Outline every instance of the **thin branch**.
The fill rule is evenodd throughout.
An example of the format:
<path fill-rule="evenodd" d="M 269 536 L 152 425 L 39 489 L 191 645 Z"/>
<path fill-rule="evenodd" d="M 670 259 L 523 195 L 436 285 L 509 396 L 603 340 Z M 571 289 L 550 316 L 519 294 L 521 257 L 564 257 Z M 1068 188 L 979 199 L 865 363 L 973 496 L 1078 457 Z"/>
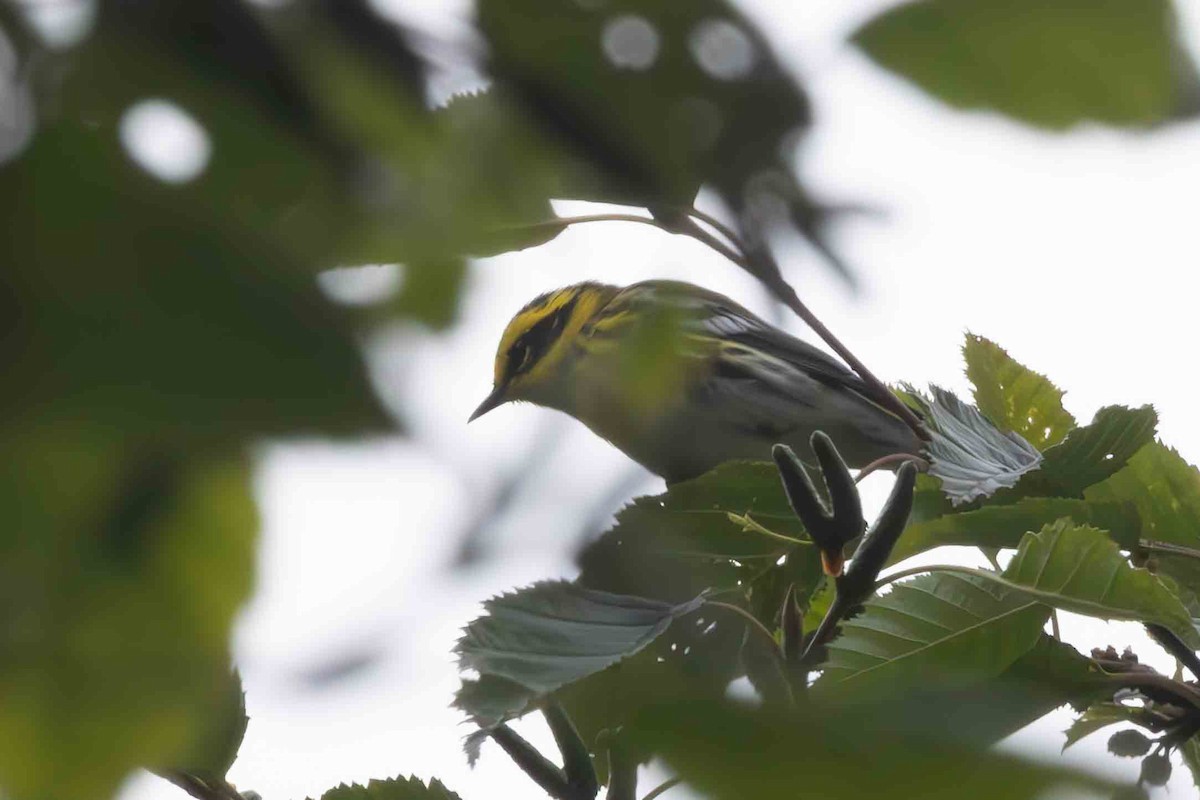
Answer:
<path fill-rule="evenodd" d="M 737 614 L 742 617 L 750 624 L 751 628 L 770 641 L 771 644 L 777 651 L 778 647 L 774 635 L 756 618 L 746 610 L 738 606 L 733 604 L 710 600 L 706 600 L 704 605 L 724 609 Z"/>
<path fill-rule="evenodd" d="M 542 707 L 542 713 L 552 733 L 563 760 L 563 772 L 573 797 L 591 799 L 598 795 L 599 785 L 589 751 L 570 717 L 557 701 L 551 700 Z"/>
<path fill-rule="evenodd" d="M 535 747 L 506 725 L 502 724 L 490 731 L 490 736 L 509 756 L 519 768 L 550 796 L 556 800 L 575 800 L 573 790 L 562 770 L 543 756 Z"/>
<path fill-rule="evenodd" d="M 925 459 L 913 454 L 903 453 L 895 453 L 877 459 L 869 463 L 860 469 L 854 480 L 856 484 L 875 471 L 893 464 L 899 464 L 909 461 L 915 463 L 921 472 L 927 472 L 931 464 Z"/>
<path fill-rule="evenodd" d="M 1138 545 L 1139 549 L 1171 555 L 1196 559 L 1200 560 L 1200 550 L 1165 542 L 1146 540 L 1141 540 Z"/>
<path fill-rule="evenodd" d="M 685 212 L 703 222 L 726 238 L 730 243 L 744 253 L 747 249 L 740 237 L 733 229 L 718 219 L 711 215 L 692 207 Z"/>
<path fill-rule="evenodd" d="M 186 772 L 177 770 L 154 771 L 160 777 L 182 789 L 197 800 L 243 800 L 242 796 L 233 785 L 222 779 L 204 779 Z"/>
<path fill-rule="evenodd" d="M 920 440 L 929 441 L 930 435 L 923 422 L 832 333 L 799 298 L 794 289 L 781 278 L 768 280 L 770 276 L 761 274 L 746 254 L 728 245 L 703 228 L 690 215 L 678 214 L 668 222 L 639 215 L 616 213 L 571 216 L 520 227 L 525 230 L 561 227 L 590 222 L 605 221 L 625 221 L 651 225 L 667 232 L 686 235 L 701 242 L 761 280 L 850 366 L 866 384 L 874 401 L 906 423 Z M 687 213 L 694 213 L 708 224 L 713 223 L 693 209 Z"/>
<path fill-rule="evenodd" d="M 1153 671 L 1104 672 L 1110 683 L 1121 688 L 1146 688 L 1161 691 L 1183 701 L 1195 711 L 1200 712 L 1200 691 L 1185 683 L 1179 682 Z M 1092 659 L 1101 668 L 1119 668 L 1123 664 L 1102 659 Z"/>
<path fill-rule="evenodd" d="M 682 782 L 681 778 L 676 777 L 667 780 L 656 787 L 644 796 L 641 800 L 654 800 L 669 790 Z"/>
<path fill-rule="evenodd" d="M 1061 641 L 1061 633 L 1057 610 L 1052 608 L 1050 614 L 1050 618 L 1052 635 L 1055 640 Z"/>

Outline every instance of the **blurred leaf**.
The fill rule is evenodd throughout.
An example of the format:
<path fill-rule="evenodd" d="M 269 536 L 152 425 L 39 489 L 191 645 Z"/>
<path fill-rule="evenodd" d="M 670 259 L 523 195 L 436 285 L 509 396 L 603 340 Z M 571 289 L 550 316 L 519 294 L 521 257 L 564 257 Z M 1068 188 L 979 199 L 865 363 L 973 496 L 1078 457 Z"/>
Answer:
<path fill-rule="evenodd" d="M 1136 509 L 1141 522 L 1139 534 L 1142 539 L 1167 543 L 1200 551 L 1200 528 L 1196 525 L 1200 516 L 1200 473 L 1174 450 L 1158 442 L 1153 442 L 1146 445 L 1132 457 L 1124 468 L 1101 483 L 1089 486 L 1084 493 L 1089 500 L 1131 503 Z M 1159 571 L 1179 582 L 1190 595 L 1200 591 L 1200 561 L 1190 557 L 1156 553 Z"/>
<path fill-rule="evenodd" d="M 970 797 L 1025 799 L 1036 796 L 1102 797 L 1103 782 L 1076 772 L 1024 760 L 1014 755 L 985 750 L 958 738 L 955 731 L 941 726 L 933 729 L 918 716 L 904 719 L 887 714 L 843 714 L 836 708 L 802 705 L 796 714 L 789 715 L 767 708 L 757 710 L 693 701 L 664 704 L 644 715 L 636 737 L 643 746 L 656 750 L 686 783 L 706 797 L 766 800 L 801 797 L 828 800 L 860 800 L 865 797 L 918 798 L 925 800 L 959 800 L 968 786 Z"/>
<path fill-rule="evenodd" d="M 1141 129 L 1186 113 L 1193 114 L 1198 83 L 1193 64 L 1179 41 L 1176 18 L 1169 0 L 1099 0 L 1087 3 L 1048 3 L 1037 0 L 918 0 L 889 9 L 855 33 L 852 40 L 881 66 L 906 78 L 944 102 L 960 108 L 989 108 L 1035 126 L 1061 130 L 1086 120 Z"/>
<path fill-rule="evenodd" d="M 1044 376 L 1025 367 L 1011 358 L 1006 351 L 986 338 L 968 334 L 962 351 L 967 364 L 967 375 L 974 386 L 974 397 L 980 411 L 1003 429 L 1016 432 L 1041 451 L 1057 443 L 1076 425 L 1075 418 L 1061 406 L 1063 393 Z"/>
<path fill-rule="evenodd" d="M 936 573 L 895 584 L 891 592 L 868 601 L 863 612 L 842 625 L 842 634 L 828 645 L 829 658 L 816 685 L 839 696 L 876 697 L 921 686 L 935 680 L 942 689 L 968 685 L 997 676 L 1036 645 L 1050 609 L 1019 592 L 993 586 L 983 579 L 951 573 Z"/>
<path fill-rule="evenodd" d="M 931 462 L 930 475 L 941 480 L 942 489 L 956 506 L 975 499 L 992 495 L 1002 488 L 1014 486 L 1021 476 L 1037 468 L 1042 459 L 1038 451 L 1017 433 L 1000 431 L 975 408 L 964 403 L 951 393 L 931 386 L 932 400 L 915 395 L 925 411 L 933 439 L 927 449 Z"/>
<path fill-rule="evenodd" d="M 21 798 L 108 797 L 132 767 L 173 765 L 195 753 L 229 698 L 228 633 L 234 614 L 250 592 L 257 521 L 245 464 L 240 459 L 214 453 L 185 460 L 154 448 L 136 448 L 130 438 L 109 428 L 76 422 L 0 431 L 5 460 L 0 472 L 0 502 L 8 511 L 10 523 L 0 529 L 0 629 L 6 632 L 0 652 L 0 736 L 5 741 L 0 780 L 6 794 Z"/>
<path fill-rule="evenodd" d="M 86 417 L 125 430 L 145 430 L 217 441 L 251 434 L 320 430 L 344 433 L 388 425 L 369 385 L 348 318 L 322 298 L 313 279 L 250 231 L 212 224 L 186 194 L 134 172 L 122 157 L 116 140 L 70 124 L 44 129 L 24 158 L 0 171 L 0 226 L 10 254 L 4 278 L 22 310 L 0 352 L 8 377 L 0 406 L 11 418 L 26 413 Z"/>
<path fill-rule="evenodd" d="M 1115 732 L 1108 740 L 1107 749 L 1111 754 L 1121 757 L 1137 757 L 1147 754 L 1153 742 L 1144 734 L 1132 728 Z"/>
<path fill-rule="evenodd" d="M 1040 469 L 1024 477 L 1012 492 L 1017 496 L 1070 497 L 1081 498 L 1088 487 L 1106 479 L 1121 469 L 1136 452 L 1153 441 L 1158 416 L 1151 406 L 1132 409 L 1120 406 L 1108 406 L 1100 409 L 1090 424 L 1070 431 L 1062 442 L 1046 450 Z"/>
<path fill-rule="evenodd" d="M 1178 749 L 1184 764 L 1188 769 L 1192 776 L 1194 785 L 1200 790 L 1200 737 L 1194 736 L 1184 742 Z"/>
<path fill-rule="evenodd" d="M 1143 710 L 1133 707 L 1129 707 L 1111 702 L 1095 703 L 1090 707 L 1074 721 L 1065 733 L 1066 739 L 1062 749 L 1065 750 L 1084 738 L 1104 728 L 1114 724 L 1132 722 L 1137 723 Z"/>
<path fill-rule="evenodd" d="M 730 3 L 719 0 L 696 0 L 683 7 L 669 0 L 621 1 L 602 5 L 534 0 L 484 0 L 479 7 L 480 26 L 491 50 L 490 68 L 505 94 L 515 97 L 555 141 L 563 143 L 604 178 L 591 186 L 581 183 L 571 197 L 646 207 L 669 226 L 690 205 L 701 186 L 712 185 L 730 207 L 754 257 L 752 271 L 778 292 L 784 282 L 764 247 L 764 235 L 770 228 L 791 224 L 821 252 L 830 255 L 819 231 L 829 212 L 812 202 L 798 182 L 789 160 L 810 122 L 809 101 L 797 82 L 777 60 L 763 34 Z"/>
<path fill-rule="evenodd" d="M 226 679 L 220 700 L 207 710 L 203 726 L 187 754 L 175 763 L 181 771 L 206 779 L 211 778 L 224 779 L 237 757 L 249 722 L 245 705 L 245 696 L 239 673 L 234 669 Z"/>
<path fill-rule="evenodd" d="M 1061 498 L 1024 498 L 1011 505 L 986 505 L 978 509 L 910 523 L 893 550 L 890 563 L 897 563 L 912 556 L 939 546 L 962 545 L 998 548 L 1017 548 L 1026 534 L 1065 517 L 1080 525 L 1087 525 L 1104 530 L 1124 549 L 1136 547 L 1138 520 L 1136 512 L 1129 503 L 1110 503 Z"/>
<path fill-rule="evenodd" d="M 1193 627 L 1191 617 L 1177 597 L 1151 573 L 1130 566 L 1113 541 L 1102 530 L 1074 525 L 1068 520 L 1061 520 L 1035 533 L 1026 534 L 1016 555 L 1002 574 L 1003 586 L 1014 586 L 1047 604 L 1069 611 L 1099 618 L 1157 623 L 1171 630 L 1193 649 L 1200 649 L 1200 633 Z"/>
<path fill-rule="evenodd" d="M 384 780 L 370 780 L 365 787 L 358 784 L 342 784 L 323 793 L 320 800 L 459 800 L 459 795 L 450 791 L 437 779 L 431 779 L 427 785 L 413 775 L 406 779 L 401 777 Z"/>
<path fill-rule="evenodd" d="M 545 695 L 637 653 L 665 631 L 674 619 L 698 609 L 703 601 L 699 598 L 677 605 L 637 597 L 590 590 L 569 582 L 542 582 L 513 593 L 495 597 L 485 603 L 486 615 L 470 623 L 455 649 L 462 669 L 476 670 L 482 677 L 496 677 L 520 685 L 536 695 Z M 479 694 L 482 685 L 460 692 L 456 702 L 465 711 L 487 723 L 496 721 L 481 716 L 486 707 Z"/>

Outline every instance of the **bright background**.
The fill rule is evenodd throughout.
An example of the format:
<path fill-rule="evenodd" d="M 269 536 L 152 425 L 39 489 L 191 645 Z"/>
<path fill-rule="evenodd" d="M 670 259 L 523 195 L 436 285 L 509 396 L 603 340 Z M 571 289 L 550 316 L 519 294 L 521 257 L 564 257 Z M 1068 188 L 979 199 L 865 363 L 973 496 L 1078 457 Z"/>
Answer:
<path fill-rule="evenodd" d="M 486 746 L 479 767 L 469 771 L 459 745 L 469 729 L 449 703 L 459 681 L 450 648 L 487 596 L 539 579 L 574 576 L 573 551 L 626 499 L 662 486 L 573 420 L 540 408 L 508 406 L 467 427 L 466 417 L 490 387 L 495 344 L 511 313 L 540 291 L 595 277 L 619 284 L 654 277 L 682 278 L 722 291 L 813 342 L 798 320 L 779 317 L 755 282 L 696 243 L 639 225 L 604 223 L 573 228 L 541 248 L 477 262 L 457 325 L 443 335 L 401 325 L 368 343 L 377 389 L 411 424 L 411 436 L 348 443 L 309 441 L 264 444 L 258 455 L 257 492 L 264 518 L 258 593 L 241 618 L 235 647 L 247 694 L 250 727 L 230 780 L 269 799 L 315 797 L 336 784 L 406 774 L 439 778 L 467 800 L 541 794 L 494 746 Z M 1194 355 L 1200 127 L 1194 122 L 1139 136 L 1085 127 L 1065 135 L 1041 134 L 990 114 L 953 112 L 874 66 L 844 43 L 848 32 L 888 2 L 750 0 L 743 3 L 813 94 L 819 124 L 802 151 L 802 170 L 828 200 L 871 205 L 879 214 L 846 219 L 834 241 L 861 281 L 856 294 L 797 242 L 782 259 L 788 277 L 819 316 L 883 379 L 934 382 L 966 394 L 959 347 L 967 330 L 989 337 L 1067 390 L 1066 407 L 1084 422 L 1103 404 L 1157 405 L 1161 436 L 1192 462 L 1200 460 Z M 379 0 L 380 7 L 442 40 L 457 40 L 468 33 L 469 7 L 456 0 Z M 1077 645 L 1134 645 L 1143 658 L 1168 671 L 1171 665 L 1134 626 L 1071 619 L 1067 638 Z M 403 271 L 380 267 L 331 275 L 326 288 L 359 303 L 396 288 Z M 1056 759 L 1070 716 L 1059 711 L 1001 745 Z M 1107 735 L 1100 734 L 1067 752 L 1067 760 L 1132 782 L 1139 764 L 1102 755 Z M 183 798 L 182 791 L 148 775 L 132 779 L 123 799 Z M 445 74 L 434 83 L 438 96 L 473 85 L 471 75 Z M 1194 52 L 1200 39 L 1200 6 L 1182 4 Z M 539 720 L 516 726 L 549 753 L 554 751 Z M 185 137 L 166 143 L 167 160 L 196 158 Z M 1175 798 L 1193 792 L 1187 771 L 1178 768 L 1169 788 Z M 888 486 L 882 475 L 870 485 L 876 497 Z M 642 794 L 663 776 L 657 772 L 643 781 Z M 584 207 L 563 203 L 560 214 Z"/>

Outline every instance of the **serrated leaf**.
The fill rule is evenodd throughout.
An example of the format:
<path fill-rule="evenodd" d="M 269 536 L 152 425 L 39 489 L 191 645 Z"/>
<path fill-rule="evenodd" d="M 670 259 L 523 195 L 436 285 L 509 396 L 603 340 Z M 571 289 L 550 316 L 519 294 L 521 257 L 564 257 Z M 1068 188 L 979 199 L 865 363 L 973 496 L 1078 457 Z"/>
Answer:
<path fill-rule="evenodd" d="M 955 107 L 992 109 L 1032 125 L 1061 130 L 1086 120 L 1119 126 L 1146 127 L 1195 110 L 1196 72 L 1178 37 L 1178 24 L 1168 0 L 1107 0 L 1091 3 L 1046 3 L 1035 0 L 920 0 L 889 9 L 855 32 L 853 42 L 880 65 L 904 77 L 941 100 Z"/>
<path fill-rule="evenodd" d="M 1084 738 L 1104 728 L 1115 724 L 1132 722 L 1137 723 L 1142 709 L 1133 708 L 1110 702 L 1094 704 L 1072 722 L 1065 734 L 1066 740 L 1062 748 L 1064 751 Z"/>
<path fill-rule="evenodd" d="M 1128 502 L 1136 508 L 1140 521 L 1140 539 L 1163 542 L 1192 550 L 1200 550 L 1200 473 L 1174 450 L 1155 441 L 1139 450 L 1122 470 L 1101 483 L 1089 487 L 1084 494 L 1089 500 Z M 1173 578 L 1190 596 L 1200 592 L 1200 561 L 1190 556 L 1155 554 L 1161 572 Z"/>
<path fill-rule="evenodd" d="M 540 582 L 519 591 L 494 598 L 484 603 L 487 614 L 470 623 L 455 649 L 462 669 L 475 670 L 482 677 L 503 678 L 540 696 L 596 673 L 640 651 L 666 630 L 673 620 L 698 609 L 703 601 L 699 596 L 681 605 L 587 589 L 567 581 Z M 470 714 L 478 716 L 487 709 L 475 693 L 459 693 L 459 705 Z"/>
<path fill-rule="evenodd" d="M 891 592 L 867 602 L 864 612 L 843 624 L 842 634 L 829 645 L 829 657 L 817 686 L 844 695 L 849 692 L 868 693 L 873 696 L 924 684 L 935 675 L 940 687 L 966 686 L 998 675 L 1035 646 L 1050 609 L 1020 593 L 992 585 L 982 578 L 939 572 L 896 584 Z"/>
<path fill-rule="evenodd" d="M 932 399 L 921 398 L 933 439 L 927 449 L 931 462 L 929 474 L 941 480 L 942 489 L 955 506 L 983 497 L 991 496 L 1002 488 L 1014 486 L 1023 476 L 1038 467 L 1043 458 L 1032 445 L 1015 432 L 1002 432 L 975 408 L 964 403 L 951 393 L 935 386 L 931 388 Z"/>
<path fill-rule="evenodd" d="M 1044 376 L 1027 368 L 1009 356 L 1006 351 L 988 339 L 968 333 L 963 350 L 967 375 L 974 386 L 974 397 L 979 410 L 1003 429 L 1016 432 L 1041 451 L 1057 443 L 1077 424 L 1074 417 L 1061 406 L 1063 393 Z"/>
<path fill-rule="evenodd" d="M 1040 469 L 1025 476 L 1011 492 L 1016 496 L 1067 497 L 1082 498 L 1087 488 L 1106 479 L 1123 468 L 1130 458 L 1153 440 L 1157 423 L 1157 414 L 1151 406 L 1132 409 L 1121 406 L 1107 406 L 1099 410 L 1090 424 L 1071 431 L 1061 443 L 1046 450 Z M 997 500 L 1009 497 L 1007 493 Z"/>
<path fill-rule="evenodd" d="M 998 548 L 1017 548 L 1026 533 L 1037 530 L 1059 519 L 1067 518 L 1078 524 L 1103 529 L 1122 547 L 1127 549 L 1136 545 L 1138 518 L 1132 506 L 1126 503 L 1100 502 L 1062 498 L 1024 498 L 1011 505 L 986 505 L 978 509 L 909 523 L 893 551 L 890 563 L 897 563 L 914 555 L 939 546 L 962 545 Z"/>
<path fill-rule="evenodd" d="M 414 776 L 407 778 L 400 777 L 384 780 L 370 780 L 366 786 L 355 784 L 342 784 L 323 793 L 320 800 L 460 800 L 457 794 L 448 790 L 438 779 L 431 779 L 427 785 Z"/>
<path fill-rule="evenodd" d="M 1017 553 L 1002 575 L 992 579 L 1025 592 L 1045 603 L 1070 611 L 1098 618 L 1158 623 L 1168 628 L 1194 649 L 1200 649 L 1200 635 L 1193 626 L 1191 616 L 1176 596 L 1150 572 L 1130 566 L 1113 541 L 1101 530 L 1075 525 L 1065 519 L 1025 536 Z"/>
<path fill-rule="evenodd" d="M 732 462 L 693 480 L 673 484 L 665 494 L 637 499 L 618 514 L 616 525 L 581 553 L 579 583 L 590 588 L 648 597 L 672 603 L 684 602 L 706 589 L 722 592 L 722 599 L 743 606 L 772 631 L 787 588 L 794 585 L 802 609 L 823 581 L 819 552 L 809 544 L 795 544 L 760 532 L 757 525 L 781 536 L 806 539 L 802 526 L 789 506 L 776 468 L 770 463 Z M 699 694 L 710 691 L 719 696 L 729 682 L 741 674 L 745 621 L 726 610 L 703 608 L 631 660 L 560 693 L 560 698 L 587 742 L 600 730 L 631 723 L 633 712 L 646 700 L 654 700 L 657 687 L 686 685 Z"/>

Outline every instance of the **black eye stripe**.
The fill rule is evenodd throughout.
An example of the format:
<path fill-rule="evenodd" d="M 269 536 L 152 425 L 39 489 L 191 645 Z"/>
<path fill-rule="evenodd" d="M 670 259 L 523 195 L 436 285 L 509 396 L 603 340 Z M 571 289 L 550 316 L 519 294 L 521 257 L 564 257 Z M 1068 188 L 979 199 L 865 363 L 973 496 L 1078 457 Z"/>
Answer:
<path fill-rule="evenodd" d="M 574 297 L 561 307 L 534 324 L 513 343 L 508 352 L 508 361 L 507 378 L 511 378 L 528 370 L 553 344 L 561 333 L 575 306 L 579 297 Z"/>

